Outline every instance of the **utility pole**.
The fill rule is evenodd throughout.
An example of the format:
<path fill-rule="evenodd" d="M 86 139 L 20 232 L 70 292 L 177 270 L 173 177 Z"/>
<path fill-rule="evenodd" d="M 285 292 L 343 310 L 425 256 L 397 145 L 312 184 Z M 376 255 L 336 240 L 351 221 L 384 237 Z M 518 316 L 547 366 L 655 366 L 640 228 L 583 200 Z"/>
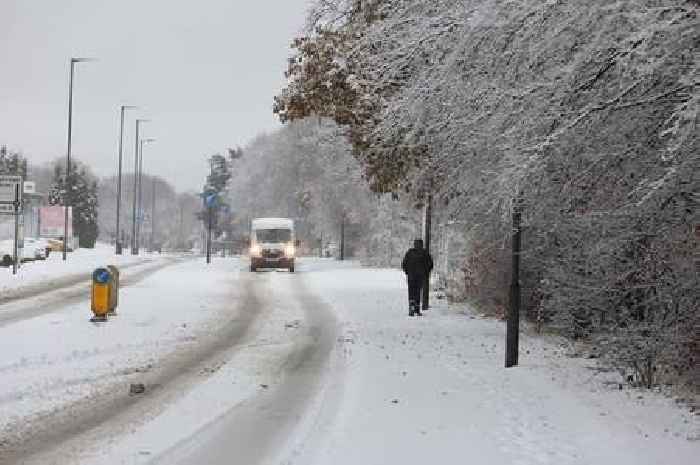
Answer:
<path fill-rule="evenodd" d="M 136 119 L 135 124 L 135 136 L 134 159 L 134 180 L 132 210 L 132 235 L 131 239 L 132 255 L 138 255 L 139 252 L 137 238 L 137 202 L 139 174 L 139 161 L 140 156 L 139 151 L 140 145 L 139 128 L 141 123 L 150 121 L 146 119 Z"/>
<path fill-rule="evenodd" d="M 73 84 L 75 59 L 71 58 L 70 65 L 69 90 L 68 123 L 67 150 L 66 165 L 66 174 L 64 186 L 64 197 L 63 201 L 64 209 L 64 233 L 62 251 L 62 260 L 67 261 L 68 235 L 68 228 L 69 216 L 68 212 L 70 200 L 69 202 L 71 188 L 70 184 L 71 164 L 72 132 L 72 102 Z"/>
<path fill-rule="evenodd" d="M 141 246 L 141 240 L 142 228 L 144 220 L 143 200 L 142 187 L 143 161 L 143 153 L 144 139 L 141 139 L 140 144 L 139 153 L 138 174 L 137 178 L 138 182 L 138 201 L 137 212 L 138 210 L 137 219 L 138 219 L 136 233 L 136 247 L 140 252 Z"/>
<path fill-rule="evenodd" d="M 72 108 L 73 98 L 72 100 L 73 89 L 74 67 L 75 63 L 93 61 L 95 60 L 91 58 L 71 58 L 70 63 L 69 88 L 68 119 L 67 149 L 66 164 L 66 179 L 64 187 L 65 191 L 63 202 L 64 208 L 64 232 L 62 258 L 65 262 L 67 259 L 69 215 L 68 211 L 71 187 L 70 183 L 71 167 L 72 132 Z"/>
<path fill-rule="evenodd" d="M 137 229 L 137 249 L 140 249 L 141 244 L 142 228 L 144 220 L 144 206 L 145 202 L 143 198 L 142 186 L 143 176 L 143 157 L 144 145 L 155 141 L 155 138 L 145 138 L 140 141 L 138 177 L 138 201 L 139 221 Z"/>
<path fill-rule="evenodd" d="M 138 255 L 136 236 L 137 208 L 137 197 L 138 178 L 139 146 L 140 141 L 139 136 L 139 128 L 140 124 L 143 120 L 137 118 L 135 125 L 135 138 L 134 161 L 134 182 L 132 208 L 132 232 L 131 241 L 132 255 Z"/>
<path fill-rule="evenodd" d="M 121 105 L 120 110 L 120 131 L 118 149 L 118 170 L 117 193 L 116 218 L 116 227 L 115 232 L 116 236 L 115 245 L 115 254 L 120 255 L 122 254 L 122 250 L 123 244 L 121 243 L 120 226 L 121 205 L 122 177 L 123 153 L 124 116 L 125 112 L 125 109 L 132 109 L 136 108 L 135 106 L 125 105 Z"/>
<path fill-rule="evenodd" d="M 428 194 L 424 212 L 423 233 L 424 248 L 429 254 L 431 249 L 431 240 L 432 218 L 432 194 Z M 422 309 L 425 310 L 429 308 L 430 280 L 430 273 L 427 273 L 424 282 L 422 296 Z"/>
<path fill-rule="evenodd" d="M 519 279 L 520 256 L 521 250 L 521 220 L 522 200 L 520 197 L 513 200 L 512 223 L 512 271 L 509 308 L 507 315 L 506 340 L 505 368 L 516 366 L 518 363 L 519 341 L 519 318 L 521 294 Z"/>

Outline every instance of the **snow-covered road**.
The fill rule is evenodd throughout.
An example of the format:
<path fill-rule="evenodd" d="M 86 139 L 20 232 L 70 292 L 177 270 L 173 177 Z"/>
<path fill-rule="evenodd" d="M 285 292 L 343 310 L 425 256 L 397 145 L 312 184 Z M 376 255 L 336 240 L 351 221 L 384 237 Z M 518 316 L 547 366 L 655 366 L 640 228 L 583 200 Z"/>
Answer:
<path fill-rule="evenodd" d="M 140 399 L 129 397 L 130 383 L 145 383 L 156 392 L 158 385 L 174 380 L 187 368 L 209 359 L 219 351 L 221 338 L 241 337 L 250 324 L 250 318 L 231 311 L 241 290 L 234 283 L 236 267 L 230 262 L 221 267 L 205 268 L 204 264 L 188 261 L 164 269 L 121 290 L 118 315 L 105 323 L 89 323 L 90 307 L 86 296 L 76 302 L 73 298 L 61 304 L 47 303 L 38 316 L 15 321 L 0 328 L 0 373 L 4 382 L 0 385 L 0 428 L 4 450 L 0 452 L 0 457 L 21 457 L 43 450 L 103 423 Z M 21 300 L 8 305 L 22 305 Z M 181 387 L 188 387 L 184 378 Z"/>
<path fill-rule="evenodd" d="M 247 273 L 245 261 L 217 258 L 210 267 L 193 260 L 167 267 L 123 290 L 119 316 L 102 325 L 88 324 L 89 308 L 86 301 L 72 301 L 50 311 L 0 326 L 0 463 L 55 464 L 296 464 L 445 464 L 600 465 L 693 464 L 700 453 L 698 418 L 660 394 L 629 389 L 605 382 L 612 375 L 595 370 L 595 361 L 566 357 L 567 348 L 555 339 L 523 337 L 521 367 L 503 370 L 503 323 L 482 317 L 465 307 L 449 308 L 441 301 L 423 319 L 406 317 L 404 276 L 394 270 L 373 270 L 326 260 L 302 259 L 297 274 L 278 272 Z M 130 383 L 145 383 L 146 393 L 129 396 Z"/>

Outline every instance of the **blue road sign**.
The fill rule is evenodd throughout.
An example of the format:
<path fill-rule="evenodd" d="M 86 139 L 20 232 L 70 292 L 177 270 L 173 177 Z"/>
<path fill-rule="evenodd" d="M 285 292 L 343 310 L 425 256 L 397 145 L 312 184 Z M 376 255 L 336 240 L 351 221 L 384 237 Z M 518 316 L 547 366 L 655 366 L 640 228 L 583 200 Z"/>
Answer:
<path fill-rule="evenodd" d="M 205 200 L 206 206 L 210 208 L 216 206 L 217 201 L 218 197 L 216 193 L 210 193 L 206 195 Z"/>
<path fill-rule="evenodd" d="M 99 268 L 93 272 L 93 278 L 97 283 L 104 284 L 108 282 L 111 276 L 109 270 L 103 268 Z"/>

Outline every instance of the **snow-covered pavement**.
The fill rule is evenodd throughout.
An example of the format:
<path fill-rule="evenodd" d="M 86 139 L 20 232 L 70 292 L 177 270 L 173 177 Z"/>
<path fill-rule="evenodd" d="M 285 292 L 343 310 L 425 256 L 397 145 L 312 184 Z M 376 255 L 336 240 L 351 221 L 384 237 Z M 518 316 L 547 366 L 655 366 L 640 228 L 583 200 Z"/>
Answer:
<path fill-rule="evenodd" d="M 216 259 L 210 267 L 194 260 L 168 267 L 123 290 L 119 316 L 102 325 L 88 323 L 89 309 L 85 301 L 70 303 L 45 314 L 0 326 L 0 464 L 4 446 L 19 463 L 110 464 L 266 463 L 292 465 L 361 464 L 400 464 L 637 465 L 694 463 L 700 453 L 699 419 L 660 394 L 623 388 L 604 382 L 612 375 L 595 370 L 595 360 L 570 359 L 557 339 L 522 337 L 521 367 L 503 369 L 504 323 L 481 317 L 465 307 L 448 308 L 442 301 L 423 318 L 407 317 L 405 282 L 400 271 L 365 269 L 354 264 L 312 259 L 301 260 L 296 275 L 283 272 L 247 273 L 244 260 Z M 130 383 L 145 383 L 145 394 L 128 396 Z"/>
<path fill-rule="evenodd" d="M 678 408 L 671 399 L 649 392 L 632 390 L 603 382 L 592 361 L 565 357 L 566 350 L 552 341 L 527 337 L 521 338 L 521 366 L 504 370 L 504 324 L 468 311 L 457 312 L 440 303 L 423 318 L 406 317 L 405 277 L 398 271 L 351 268 L 339 269 L 334 265 L 317 263 L 304 276 L 321 296 L 331 303 L 341 321 L 344 346 L 341 355 L 345 374 L 326 386 L 326 400 L 333 408 L 319 408 L 315 417 L 299 435 L 279 463 L 292 464 L 439 464 L 610 465 L 690 465 L 700 456 L 700 418 Z"/>

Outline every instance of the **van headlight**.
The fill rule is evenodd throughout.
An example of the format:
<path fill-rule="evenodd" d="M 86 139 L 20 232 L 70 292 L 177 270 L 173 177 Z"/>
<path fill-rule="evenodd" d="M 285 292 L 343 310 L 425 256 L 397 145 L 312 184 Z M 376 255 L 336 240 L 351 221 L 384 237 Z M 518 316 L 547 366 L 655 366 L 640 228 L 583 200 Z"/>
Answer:
<path fill-rule="evenodd" d="M 250 255 L 256 257 L 260 257 L 262 252 L 262 250 L 260 246 L 258 245 L 253 245 L 250 249 Z"/>
<path fill-rule="evenodd" d="M 294 257 L 295 253 L 295 247 L 292 245 L 287 245 L 285 249 L 285 255 L 288 257 Z"/>

